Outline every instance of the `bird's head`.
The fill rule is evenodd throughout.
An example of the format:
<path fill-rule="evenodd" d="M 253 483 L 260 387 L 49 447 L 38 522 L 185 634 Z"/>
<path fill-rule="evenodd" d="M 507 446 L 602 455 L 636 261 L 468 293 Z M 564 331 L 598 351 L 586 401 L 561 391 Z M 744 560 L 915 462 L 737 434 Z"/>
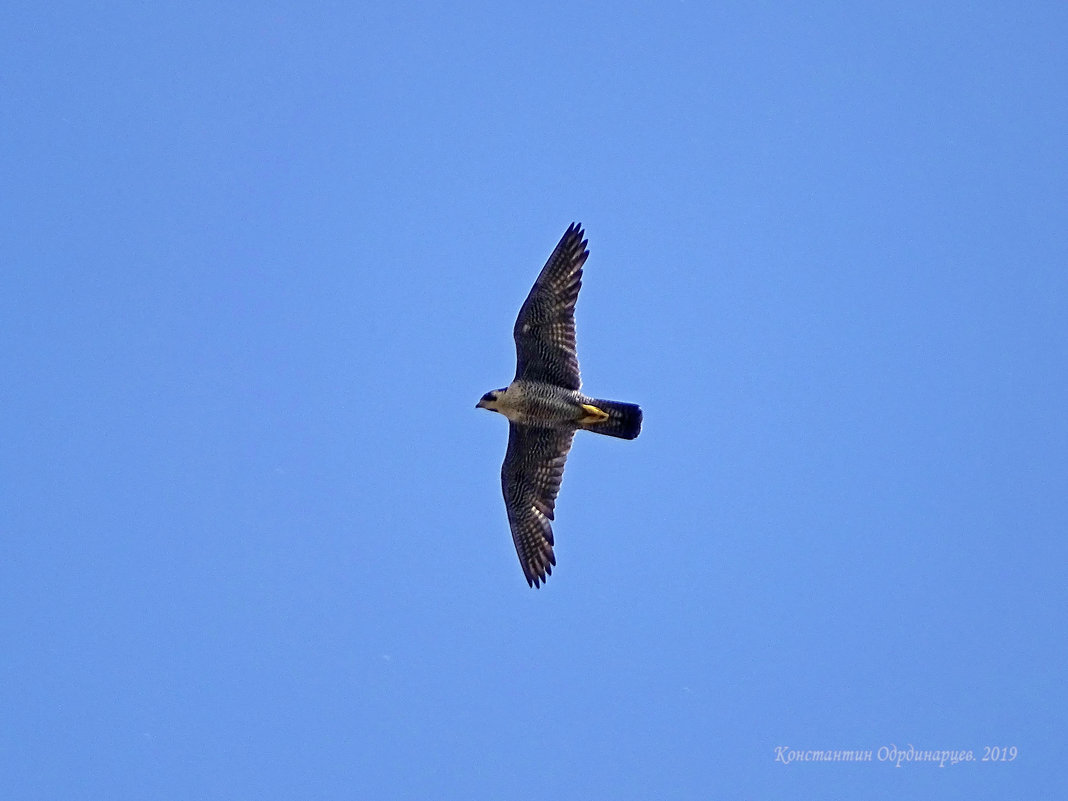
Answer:
<path fill-rule="evenodd" d="M 506 390 L 506 388 L 495 390 L 485 393 L 475 407 L 496 411 L 500 411 L 499 405 L 500 397 Z"/>

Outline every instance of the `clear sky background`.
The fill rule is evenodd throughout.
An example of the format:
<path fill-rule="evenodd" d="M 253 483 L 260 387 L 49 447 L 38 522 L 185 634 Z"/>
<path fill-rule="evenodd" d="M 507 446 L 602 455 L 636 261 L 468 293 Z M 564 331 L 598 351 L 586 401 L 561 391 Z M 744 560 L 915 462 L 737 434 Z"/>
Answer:
<path fill-rule="evenodd" d="M 0 792 L 5 799 L 1059 799 L 1068 797 L 1068 588 L 1068 8 L 1062 3 L 689 3 L 651 4 L 13 3 L 0 12 Z M 527 589 L 510 539 L 498 480 L 508 426 L 474 403 L 514 375 L 513 318 L 545 259 L 572 219 L 586 225 L 591 253 L 577 310 L 580 364 L 590 393 L 643 404 L 646 426 L 636 442 L 578 435 L 557 506 L 557 568 L 543 590 Z M 945 766 L 879 761 L 880 748 L 972 751 L 977 762 Z M 776 761 L 776 749 L 871 751 L 861 764 Z M 990 747 L 1017 749 L 1014 762 L 979 762 Z"/>

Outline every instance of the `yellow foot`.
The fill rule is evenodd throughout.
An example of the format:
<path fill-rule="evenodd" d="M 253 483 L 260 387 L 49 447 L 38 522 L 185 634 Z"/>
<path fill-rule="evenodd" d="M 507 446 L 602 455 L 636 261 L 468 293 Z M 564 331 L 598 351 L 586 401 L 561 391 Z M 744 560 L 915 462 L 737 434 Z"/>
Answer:
<path fill-rule="evenodd" d="M 609 418 L 608 413 L 595 406 L 587 404 L 580 404 L 585 414 L 579 418 L 578 423 L 586 425 L 603 422 Z"/>

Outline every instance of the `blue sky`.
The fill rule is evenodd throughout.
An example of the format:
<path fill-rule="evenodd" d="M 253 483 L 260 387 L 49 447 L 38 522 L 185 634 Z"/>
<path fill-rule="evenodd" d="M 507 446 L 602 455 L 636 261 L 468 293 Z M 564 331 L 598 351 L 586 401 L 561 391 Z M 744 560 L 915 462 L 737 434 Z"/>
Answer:
<path fill-rule="evenodd" d="M 8 799 L 568 799 L 1065 798 L 1068 516 L 1068 10 L 1060 3 L 711 4 L 119 4 L 9 4 L 0 16 L 0 365 L 0 788 Z M 590 393 L 643 404 L 646 427 L 635 442 L 578 436 L 557 507 L 557 569 L 543 590 L 527 589 L 510 540 L 499 485 L 506 421 L 473 405 L 513 375 L 512 321 L 538 270 L 571 220 L 585 224 L 591 253 L 577 310 L 580 364 Z M 971 750 L 977 762 L 943 766 L 880 761 L 880 749 Z M 776 749 L 871 751 L 870 763 L 776 762 Z M 1013 762 L 981 762 L 991 747 L 1016 749 Z"/>

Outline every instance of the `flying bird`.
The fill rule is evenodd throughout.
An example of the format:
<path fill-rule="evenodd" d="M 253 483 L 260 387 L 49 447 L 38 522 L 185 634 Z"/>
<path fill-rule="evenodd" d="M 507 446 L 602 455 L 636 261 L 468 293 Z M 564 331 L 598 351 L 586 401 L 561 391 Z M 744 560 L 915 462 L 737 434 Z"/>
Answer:
<path fill-rule="evenodd" d="M 551 523 L 566 461 L 575 431 L 580 429 L 623 439 L 635 439 L 641 430 L 642 412 L 639 405 L 593 398 L 582 393 L 576 346 L 574 310 L 581 284 L 583 266 L 589 254 L 581 225 L 572 223 L 550 256 L 520 310 L 513 331 L 517 353 L 516 375 L 510 386 L 485 393 L 475 406 L 503 414 L 509 421 L 509 439 L 501 473 L 504 500 L 515 547 L 529 586 L 536 587 L 545 581 L 556 563 Z"/>

